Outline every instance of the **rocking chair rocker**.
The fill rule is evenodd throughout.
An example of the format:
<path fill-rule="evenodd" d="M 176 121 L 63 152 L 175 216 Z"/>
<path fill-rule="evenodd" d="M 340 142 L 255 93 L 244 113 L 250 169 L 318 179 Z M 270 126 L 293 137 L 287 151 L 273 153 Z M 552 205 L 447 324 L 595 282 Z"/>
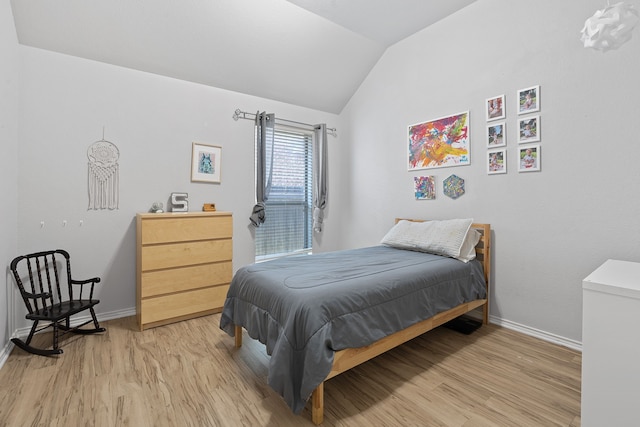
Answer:
<path fill-rule="evenodd" d="M 91 334 L 107 331 L 98 322 L 95 314 L 94 307 L 100 301 L 92 298 L 95 284 L 101 282 L 99 277 L 83 280 L 74 280 L 71 276 L 70 257 L 67 251 L 59 249 L 19 256 L 12 260 L 10 268 L 27 309 L 26 319 L 32 320 L 33 324 L 29 334 L 25 341 L 15 337 L 11 341 L 18 347 L 30 353 L 47 356 L 60 354 L 64 352 L 58 345 L 59 337 L 69 332 L 80 334 Z M 49 327 L 53 327 L 53 348 L 39 348 L 31 346 L 31 341 L 35 333 L 43 330 Z M 83 323 L 72 327 L 70 317 L 86 310 L 90 312 L 91 318 Z M 93 323 L 93 329 L 79 329 L 88 323 Z M 47 322 L 46 326 L 38 328 L 39 322 Z M 88 299 L 83 299 L 83 295 L 88 294 Z M 64 274 L 59 275 L 59 271 Z"/>

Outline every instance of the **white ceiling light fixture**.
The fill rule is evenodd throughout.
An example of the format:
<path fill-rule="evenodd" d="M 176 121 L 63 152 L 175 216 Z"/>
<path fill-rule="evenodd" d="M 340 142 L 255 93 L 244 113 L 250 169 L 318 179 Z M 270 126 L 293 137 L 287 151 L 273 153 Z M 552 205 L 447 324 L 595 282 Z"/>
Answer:
<path fill-rule="evenodd" d="M 604 9 L 596 11 L 594 15 L 586 20 L 585 24 L 581 32 L 581 40 L 584 44 L 584 48 L 591 48 L 605 52 L 612 49 L 616 49 L 631 39 L 633 30 L 639 20 L 639 16 L 638 12 L 632 4 L 624 2 L 620 2 L 613 5 L 608 4 Z"/>

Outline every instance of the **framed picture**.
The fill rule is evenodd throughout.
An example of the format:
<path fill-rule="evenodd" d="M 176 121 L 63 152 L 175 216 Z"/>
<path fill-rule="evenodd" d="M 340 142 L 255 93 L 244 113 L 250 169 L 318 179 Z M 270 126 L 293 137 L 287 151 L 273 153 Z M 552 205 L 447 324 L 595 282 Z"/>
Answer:
<path fill-rule="evenodd" d="M 414 177 L 415 196 L 416 200 L 432 200 L 436 198 L 436 189 L 435 176 L 421 176 L 417 177 Z"/>
<path fill-rule="evenodd" d="M 531 112 L 535 112 L 540 110 L 540 86 L 534 86 L 527 88 L 518 90 L 517 94 L 518 104 L 518 114 L 526 114 Z"/>
<path fill-rule="evenodd" d="M 486 117 L 487 121 L 501 119 L 505 118 L 505 95 L 500 95 L 495 97 L 489 98 L 486 101 Z"/>
<path fill-rule="evenodd" d="M 540 171 L 541 156 L 540 149 L 540 144 L 536 144 L 528 146 L 519 148 L 519 172 Z"/>
<path fill-rule="evenodd" d="M 507 153 L 506 149 L 501 149 L 497 150 L 491 150 L 487 152 L 487 174 L 503 174 L 507 172 L 507 165 L 506 161 L 507 157 Z"/>
<path fill-rule="evenodd" d="M 487 126 L 487 147 L 498 147 L 506 145 L 506 141 L 505 122 L 501 122 L 499 123 L 491 124 Z"/>
<path fill-rule="evenodd" d="M 443 180 L 443 193 L 447 196 L 455 200 L 459 197 L 465 194 L 465 180 L 462 178 L 454 174 L 453 174 Z"/>
<path fill-rule="evenodd" d="M 470 165 L 469 115 L 469 111 L 464 112 L 408 126 L 408 171 L 414 170 L 454 166 Z"/>
<path fill-rule="evenodd" d="M 518 121 L 518 143 L 526 143 L 540 141 L 540 116 L 533 116 L 531 117 L 520 118 Z"/>
<path fill-rule="evenodd" d="M 221 181 L 220 169 L 221 161 L 221 147 L 194 142 L 192 142 L 191 182 L 199 182 L 220 183 Z"/>

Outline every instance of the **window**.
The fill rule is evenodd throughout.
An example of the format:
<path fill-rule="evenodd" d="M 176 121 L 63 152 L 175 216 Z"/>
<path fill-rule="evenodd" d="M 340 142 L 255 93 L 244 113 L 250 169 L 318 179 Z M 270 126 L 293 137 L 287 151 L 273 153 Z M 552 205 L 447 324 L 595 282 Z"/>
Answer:
<path fill-rule="evenodd" d="M 256 260 L 262 260 L 297 253 L 310 253 L 312 246 L 312 205 L 313 201 L 312 178 L 312 132 L 276 125 L 274 136 L 273 159 L 273 169 L 271 190 L 265 205 L 265 222 L 256 229 Z"/>

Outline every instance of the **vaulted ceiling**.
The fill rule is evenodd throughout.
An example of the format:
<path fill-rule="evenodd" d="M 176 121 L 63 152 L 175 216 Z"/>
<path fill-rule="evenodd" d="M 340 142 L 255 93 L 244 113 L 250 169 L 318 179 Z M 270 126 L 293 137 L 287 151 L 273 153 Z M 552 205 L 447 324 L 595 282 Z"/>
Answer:
<path fill-rule="evenodd" d="M 397 42 L 467 6 L 476 0 L 108 0 L 11 0 L 18 40 L 21 44 L 134 69 L 334 113 L 340 112 L 387 48 Z"/>

